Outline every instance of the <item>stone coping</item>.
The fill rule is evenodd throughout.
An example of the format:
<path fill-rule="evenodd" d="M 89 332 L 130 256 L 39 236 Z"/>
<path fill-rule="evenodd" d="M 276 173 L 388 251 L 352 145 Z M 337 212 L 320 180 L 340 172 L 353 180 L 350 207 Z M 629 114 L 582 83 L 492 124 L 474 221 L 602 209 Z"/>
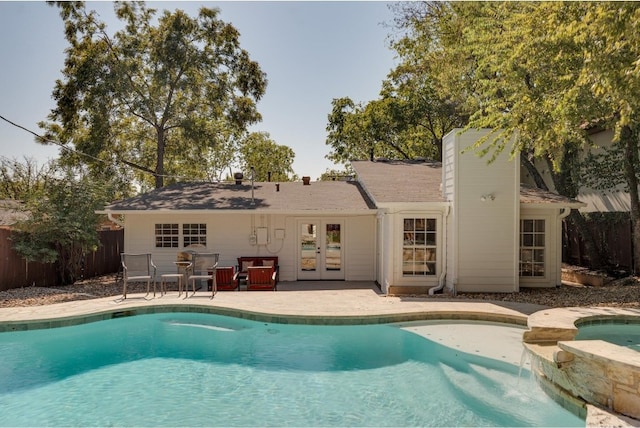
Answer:
<path fill-rule="evenodd" d="M 548 308 L 531 314 L 528 319 L 529 330 L 523 334 L 523 342 L 538 367 L 536 376 L 556 400 L 565 403 L 565 407 L 572 408 L 585 415 L 588 427 L 622 426 L 640 426 L 640 420 L 633 419 L 639 417 L 640 389 L 640 352 L 600 340 L 588 340 L 574 341 L 580 326 L 587 325 L 615 323 L 630 324 L 640 324 L 640 310 L 634 309 L 599 307 Z M 610 391 L 607 395 L 614 396 L 615 400 L 602 398 L 605 394 L 601 391 Z M 620 415 L 616 410 L 628 416 Z M 615 392 L 622 389 L 622 393 Z"/>
<path fill-rule="evenodd" d="M 558 342 L 558 347 L 562 350 L 574 355 L 586 358 L 590 358 L 602 364 L 611 364 L 615 363 L 620 368 L 626 370 L 635 371 L 640 374 L 640 352 L 624 347 L 619 346 L 602 340 L 582 340 L 576 341 Z"/>
<path fill-rule="evenodd" d="M 573 340 L 578 332 L 579 326 L 597 323 L 610 322 L 614 320 L 617 322 L 629 322 L 640 323 L 640 309 L 611 308 L 607 307 L 573 307 L 569 308 L 555 308 L 542 310 L 529 315 L 527 324 L 530 331 L 524 333 L 523 341 L 527 343 L 556 343 L 559 341 L 568 341 Z"/>
<path fill-rule="evenodd" d="M 7 310 L 0 311 L 0 332 L 21 331 L 63 327 L 129 316 L 158 313 L 179 312 L 208 313 L 264 322 L 284 324 L 328 325 L 355 325 L 437 320 L 456 320 L 485 321 L 526 326 L 526 315 L 514 313 L 504 313 L 486 312 L 472 306 L 464 308 L 440 308 L 436 310 L 415 310 L 404 312 L 360 314 L 337 314 L 333 315 L 323 314 L 287 314 L 219 306 L 212 304 L 192 302 L 187 301 L 167 304 L 156 301 L 127 301 L 126 305 L 99 309 L 66 312 L 62 311 L 54 316 L 44 313 L 31 319 L 20 316 L 12 317 L 6 315 Z M 64 303 L 56 305 L 69 305 Z"/>

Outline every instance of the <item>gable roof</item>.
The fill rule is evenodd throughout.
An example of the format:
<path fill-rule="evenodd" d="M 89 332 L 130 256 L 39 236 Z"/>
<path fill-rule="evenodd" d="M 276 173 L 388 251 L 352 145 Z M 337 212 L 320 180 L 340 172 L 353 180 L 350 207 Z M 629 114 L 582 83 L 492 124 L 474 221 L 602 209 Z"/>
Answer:
<path fill-rule="evenodd" d="M 383 161 L 352 161 L 351 164 L 364 188 L 376 203 L 405 202 L 444 202 L 447 200 L 442 195 L 441 189 L 442 175 L 442 162 L 430 161 L 403 161 L 385 160 Z"/>
<path fill-rule="evenodd" d="M 353 161 L 352 166 L 358 175 L 358 179 L 371 197 L 375 203 L 445 202 L 446 200 L 442 194 L 441 186 L 442 180 L 442 163 L 434 161 L 411 161 L 383 160 L 381 161 Z M 532 205 L 538 205 L 559 204 L 576 208 L 584 206 L 582 202 L 540 189 L 521 184 L 520 189 L 520 203 Z"/>
<path fill-rule="evenodd" d="M 234 210 L 253 211 L 257 210 L 274 212 L 309 211 L 367 211 L 375 208 L 358 183 L 353 181 L 319 181 L 306 185 L 300 182 L 287 182 L 279 183 L 279 192 L 274 182 L 255 182 L 253 188 L 250 184 L 218 183 L 178 183 L 108 205 L 104 210 L 114 212 L 128 212 L 158 210 L 219 210 L 230 211 Z"/>
<path fill-rule="evenodd" d="M 442 163 L 433 161 L 353 161 L 352 165 L 358 176 L 358 181 L 317 181 L 305 186 L 300 182 L 285 182 L 277 184 L 272 182 L 256 182 L 253 187 L 249 184 L 191 182 L 174 184 L 106 206 L 105 211 L 115 213 L 155 211 L 215 210 L 220 211 L 262 211 L 287 213 L 296 212 L 333 212 L 338 213 L 371 211 L 379 204 L 392 203 L 447 203 L 441 192 Z M 520 192 L 520 203 L 541 206 L 552 204 L 580 208 L 584 203 L 547 191 L 521 185 Z"/>

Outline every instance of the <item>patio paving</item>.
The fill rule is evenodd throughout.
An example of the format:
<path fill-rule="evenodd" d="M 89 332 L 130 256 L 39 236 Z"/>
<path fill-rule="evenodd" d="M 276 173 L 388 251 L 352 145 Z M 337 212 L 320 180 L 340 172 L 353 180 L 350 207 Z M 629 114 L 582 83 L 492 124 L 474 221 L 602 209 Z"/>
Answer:
<path fill-rule="evenodd" d="M 10 308 L 0 308 L 0 323 L 19 323 L 61 319 L 81 318 L 89 314 L 120 311 L 136 308 L 168 306 L 179 308 L 189 306 L 203 306 L 217 309 L 228 313 L 243 312 L 272 321 L 287 319 L 294 321 L 319 323 L 323 320 L 342 320 L 350 323 L 362 317 L 368 322 L 385 322 L 448 318 L 495 321 L 526 325 L 528 315 L 545 307 L 537 305 L 506 302 L 447 300 L 442 298 L 385 296 L 373 282 L 345 282 L 306 281 L 302 282 L 279 282 L 277 291 L 230 291 L 218 292 L 212 300 L 209 292 L 203 291 L 190 292 L 187 299 L 184 293 L 179 297 L 177 291 L 170 291 L 165 295 L 129 294 L 125 301 L 119 296 L 61 303 L 51 305 Z"/>

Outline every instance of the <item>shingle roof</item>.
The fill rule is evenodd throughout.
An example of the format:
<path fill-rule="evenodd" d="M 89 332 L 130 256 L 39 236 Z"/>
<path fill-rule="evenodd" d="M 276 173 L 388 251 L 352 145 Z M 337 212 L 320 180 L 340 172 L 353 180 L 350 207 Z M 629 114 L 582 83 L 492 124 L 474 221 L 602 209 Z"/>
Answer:
<path fill-rule="evenodd" d="M 21 202 L 13 200 L 0 200 L 0 226 L 10 226 L 21 220 L 26 220 L 29 216 L 29 212 L 25 210 L 23 205 Z"/>
<path fill-rule="evenodd" d="M 259 182 L 254 184 L 253 199 L 251 184 L 217 183 L 178 183 L 109 205 L 104 210 L 115 212 L 126 211 L 168 210 L 234 210 L 293 211 L 333 211 L 337 212 L 370 210 L 383 203 L 446 202 L 441 193 L 441 179 L 442 163 L 433 161 L 355 161 L 351 163 L 358 176 L 358 181 L 317 181 L 305 186 L 300 182 L 286 182 L 278 184 L 280 190 L 276 192 L 276 182 Z M 546 191 L 521 185 L 520 202 L 527 204 L 550 204 L 554 203 L 578 207 L 583 206 L 581 202 Z"/>
<path fill-rule="evenodd" d="M 353 161 L 352 165 L 364 187 L 372 197 L 376 203 L 430 202 L 440 202 L 445 201 L 442 195 L 441 187 L 442 177 L 442 163 L 433 161 L 385 161 Z M 572 206 L 576 208 L 585 205 L 579 201 L 544 190 L 521 185 L 520 190 L 520 202 L 526 204 L 549 204 L 554 203 Z"/>
<path fill-rule="evenodd" d="M 217 183 L 179 183 L 155 190 L 148 193 L 114 203 L 104 208 L 109 211 L 172 210 L 258 210 L 281 211 L 362 211 L 373 209 L 373 205 L 356 182 L 336 181 L 319 181 L 304 185 L 300 182 L 287 182 L 279 183 L 279 191 L 276 191 L 276 182 L 254 182 L 253 199 L 251 184 Z"/>
<path fill-rule="evenodd" d="M 403 202 L 445 202 L 440 187 L 442 180 L 442 163 L 433 161 L 397 161 L 387 160 L 374 162 L 368 161 L 355 161 L 351 163 L 358 176 L 358 180 L 363 184 L 376 203 Z"/>
<path fill-rule="evenodd" d="M 576 208 L 587 205 L 574 199 L 559 195 L 555 193 L 532 187 L 525 184 L 520 184 L 520 202 L 527 204 L 543 204 L 560 203 L 572 206 Z"/>

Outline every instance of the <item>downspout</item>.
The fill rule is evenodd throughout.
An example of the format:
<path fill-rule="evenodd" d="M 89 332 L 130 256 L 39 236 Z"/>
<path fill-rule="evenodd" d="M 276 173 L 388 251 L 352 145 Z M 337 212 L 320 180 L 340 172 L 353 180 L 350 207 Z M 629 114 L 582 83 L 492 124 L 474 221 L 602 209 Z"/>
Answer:
<path fill-rule="evenodd" d="M 560 286 L 562 282 L 562 271 L 561 267 L 562 263 L 562 220 L 570 214 L 572 209 L 569 207 L 563 207 L 557 217 L 557 229 L 556 236 L 558 237 L 556 245 L 556 249 L 557 253 L 556 258 L 559 262 L 559 266 L 556 270 L 556 287 Z"/>
<path fill-rule="evenodd" d="M 114 217 L 112 212 L 108 211 L 107 214 L 108 219 L 119 226 L 123 228 L 124 228 L 124 223 Z"/>
<path fill-rule="evenodd" d="M 443 233 L 442 246 L 445 249 L 444 254 L 442 266 L 442 271 L 439 278 L 438 286 L 430 288 L 427 295 L 433 295 L 437 292 L 441 291 L 445 285 L 445 281 L 447 266 L 447 250 L 448 252 L 447 242 L 448 217 L 450 213 L 450 205 L 447 205 L 443 218 Z M 453 292 L 455 296 L 455 288 Z"/>
<path fill-rule="evenodd" d="M 385 229 L 384 219 L 387 214 L 388 209 L 379 209 L 376 215 L 376 238 L 375 242 L 376 248 L 376 267 L 375 279 L 381 290 L 386 294 L 388 294 L 389 284 L 386 275 L 386 267 L 383 262 L 385 253 L 384 254 L 385 248 L 381 243 L 385 242 L 384 235 L 384 227 Z"/>

